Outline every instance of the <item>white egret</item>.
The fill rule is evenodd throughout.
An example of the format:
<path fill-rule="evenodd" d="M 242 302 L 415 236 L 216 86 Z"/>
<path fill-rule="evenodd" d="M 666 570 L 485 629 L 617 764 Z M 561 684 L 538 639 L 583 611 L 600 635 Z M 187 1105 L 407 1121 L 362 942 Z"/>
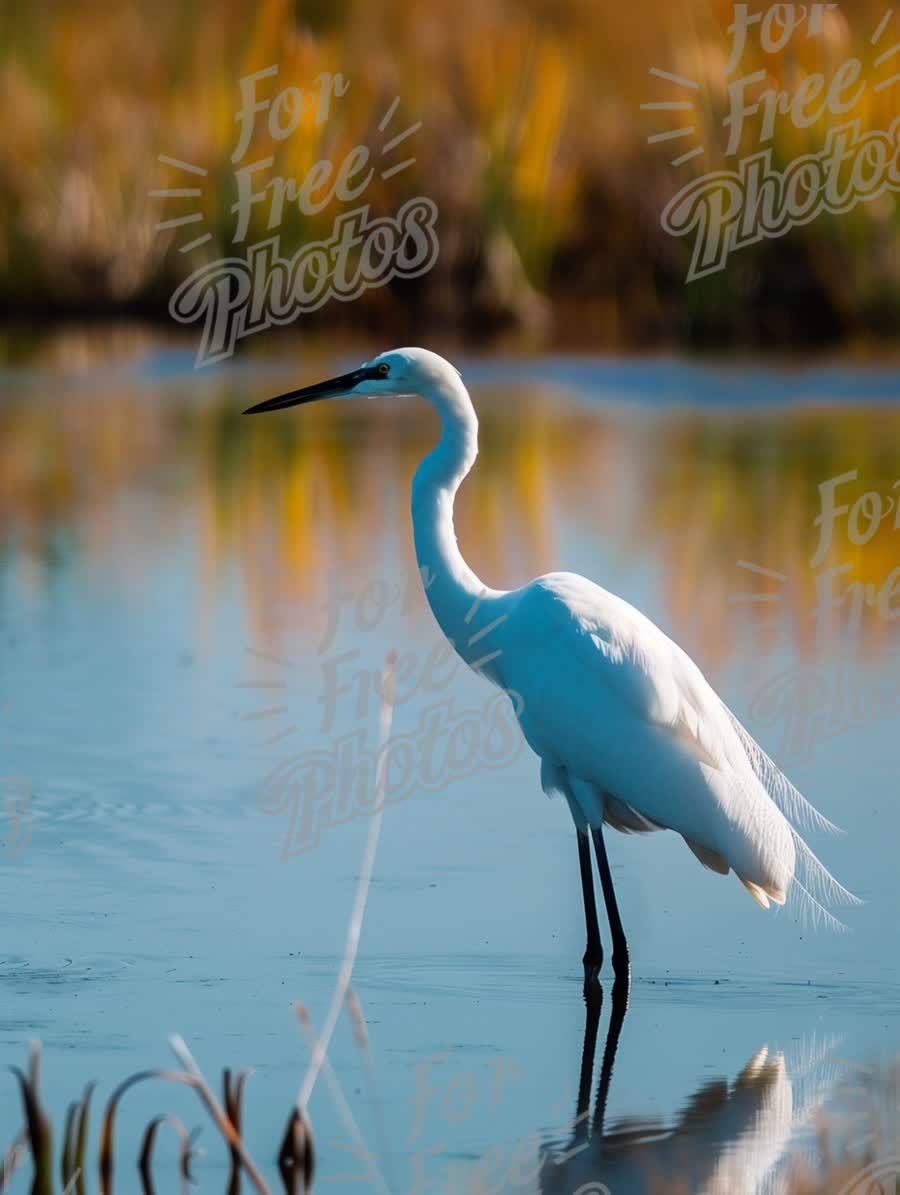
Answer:
<path fill-rule="evenodd" d="M 383 353 L 352 372 L 260 403 L 244 413 L 261 413 L 328 398 L 421 395 L 437 409 L 443 429 L 439 443 L 420 464 L 412 485 L 412 518 L 418 566 L 429 579 L 425 594 L 442 631 L 469 666 L 510 694 L 523 735 L 540 760 L 543 791 L 564 796 L 575 822 L 587 930 L 586 977 L 596 977 L 603 959 L 594 894 L 589 840 L 592 836 L 613 944 L 615 975 L 628 975 L 629 960 L 603 838 L 604 823 L 622 832 L 676 831 L 703 866 L 726 876 L 732 869 L 758 905 L 783 904 L 792 886 L 815 913 L 828 918 L 821 901 L 856 901 L 822 866 L 799 835 L 800 828 L 835 829 L 794 788 L 726 707 L 690 657 L 633 606 L 577 574 L 553 572 L 511 592 L 486 587 L 466 564 L 457 544 L 453 522 L 454 495 L 477 459 L 479 422 L 459 372 L 439 355 L 418 347 Z"/>

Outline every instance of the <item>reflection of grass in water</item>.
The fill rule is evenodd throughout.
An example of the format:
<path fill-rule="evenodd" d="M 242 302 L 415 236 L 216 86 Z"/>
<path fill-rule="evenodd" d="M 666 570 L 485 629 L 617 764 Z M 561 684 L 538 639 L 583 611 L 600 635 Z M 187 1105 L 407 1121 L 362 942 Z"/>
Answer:
<path fill-rule="evenodd" d="M 900 476 L 900 415 L 892 410 L 851 406 L 747 415 L 703 411 L 664 417 L 657 443 L 648 454 L 651 482 L 643 491 L 647 501 L 642 513 L 641 542 L 658 541 L 666 556 L 672 614 L 678 626 L 693 622 L 706 631 L 712 651 L 725 655 L 736 624 L 746 629 L 767 621 L 758 633 L 760 643 L 771 641 L 777 625 L 790 628 L 800 651 L 815 655 L 816 574 L 849 563 L 853 569 L 833 586 L 838 593 L 851 581 L 880 588 L 896 566 L 900 532 L 895 530 L 893 509 L 863 546 L 850 541 L 847 515 L 838 518 L 824 562 L 812 568 L 821 533 L 815 522 L 823 509 L 819 487 L 828 480 L 857 469 L 857 480 L 845 482 L 836 491 L 836 503 L 850 506 L 866 492 L 877 491 L 886 505 L 898 496 L 892 485 Z M 893 625 L 868 606 L 862 615 L 862 646 L 873 649 L 885 644 Z M 740 570 L 738 559 L 787 575 L 784 585 Z M 728 599 L 747 593 L 778 595 L 775 603 L 733 603 Z M 699 587 L 693 582 L 713 563 L 713 571 Z"/>
<path fill-rule="evenodd" d="M 208 609 L 230 562 L 237 557 L 254 641 L 262 644 L 326 599 L 329 568 L 353 563 L 361 574 L 374 575 L 387 559 L 409 576 L 415 567 L 407 514 L 409 478 L 438 435 L 436 419 L 424 403 L 324 404 L 313 412 L 250 421 L 238 414 L 253 394 L 233 387 L 207 398 L 190 389 L 152 397 L 119 382 L 90 395 L 67 383 L 59 401 L 10 398 L 0 411 L 0 542 L 35 576 L 35 561 L 47 577 L 62 558 L 84 557 L 105 575 L 119 569 L 136 585 L 153 570 L 156 554 L 189 528 L 197 533 L 201 613 Z M 699 642 L 705 659 L 726 658 L 749 623 L 771 617 L 774 627 L 755 632 L 763 646 L 785 627 L 804 654 L 814 655 L 814 569 L 821 482 L 855 468 L 860 479 L 838 491 L 843 502 L 871 489 L 888 498 L 899 472 L 900 415 L 889 409 L 835 408 L 775 412 L 663 411 L 651 421 L 564 406 L 532 387 L 496 386 L 475 395 L 481 418 L 481 455 L 460 493 L 456 524 L 463 551 L 487 584 L 512 587 L 566 564 L 560 530 L 658 563 L 672 629 L 688 645 Z M 824 565 L 853 564 L 848 580 L 881 586 L 895 566 L 897 537 L 890 517 L 863 547 L 848 542 L 845 519 L 839 525 Z M 893 625 L 870 609 L 863 618 L 863 646 L 883 646 Z M 738 559 L 779 571 L 789 578 L 784 586 L 738 569 Z M 777 604 L 735 605 L 730 598 L 747 592 L 778 593 Z M 331 361 L 305 366 L 298 379 L 328 373 Z"/>
<path fill-rule="evenodd" d="M 669 453 L 657 454 L 661 469 L 669 473 L 672 462 L 688 461 L 716 491 L 717 512 L 739 517 L 743 523 L 742 532 L 759 531 L 756 514 L 761 507 L 768 522 L 774 523 L 782 506 L 776 484 L 783 478 L 815 479 L 815 484 L 799 486 L 795 499 L 804 555 L 812 556 L 819 536 L 814 521 L 820 510 L 818 484 L 854 468 L 861 472 L 860 480 L 842 484 L 841 499 L 851 503 L 869 488 L 888 494 L 900 468 L 900 416 L 890 410 L 861 409 L 850 405 L 836 410 L 807 410 L 754 417 L 695 412 L 678 420 L 673 427 L 674 446 Z M 843 549 L 851 546 L 844 535 Z"/>
<path fill-rule="evenodd" d="M 227 392 L 214 402 L 198 403 L 193 396 L 149 404 L 123 387 L 102 397 L 68 394 L 61 403 L 10 402 L 0 414 L 0 502 L 3 538 L 46 560 L 54 537 L 62 532 L 75 538 L 79 550 L 97 563 L 110 558 L 112 546 L 124 550 L 129 570 L 151 568 L 154 545 L 171 539 L 189 514 L 200 528 L 202 579 L 211 586 L 231 556 L 241 557 L 250 606 L 264 614 L 282 600 L 321 598 L 322 573 L 338 561 L 354 561 L 372 570 L 388 525 L 402 525 L 402 553 L 412 566 L 411 544 L 406 534 L 405 487 L 400 511 L 390 506 L 399 476 L 402 488 L 437 435 L 437 426 L 424 404 L 404 404 L 389 411 L 372 406 L 326 405 L 304 418 L 243 421 L 239 412 L 249 399 L 246 393 Z M 483 414 L 483 456 L 461 499 L 459 530 L 486 576 L 506 577 L 517 570 L 523 579 L 554 563 L 549 538 L 550 487 L 570 500 L 576 487 L 590 489 L 604 439 L 596 420 L 573 416 L 566 429 L 517 393 L 514 420 L 497 410 Z M 150 491 L 161 513 L 149 540 L 116 542 L 125 530 L 113 516 L 118 498 Z"/>

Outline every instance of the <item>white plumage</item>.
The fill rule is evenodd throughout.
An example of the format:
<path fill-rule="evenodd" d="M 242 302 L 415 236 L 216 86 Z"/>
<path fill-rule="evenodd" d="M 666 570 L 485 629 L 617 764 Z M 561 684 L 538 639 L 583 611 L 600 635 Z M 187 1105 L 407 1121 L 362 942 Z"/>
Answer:
<path fill-rule="evenodd" d="M 761 906 L 784 903 L 796 870 L 798 842 L 787 813 L 832 829 L 771 764 L 718 697 L 689 656 L 634 607 L 578 575 L 554 573 L 500 598 L 496 606 L 509 616 L 490 639 L 503 652 L 495 664 L 503 686 L 522 696 L 520 723 L 527 741 L 541 760 L 544 791 L 562 793 L 578 826 L 608 824 L 622 832 L 677 831 L 704 866 L 724 875 L 733 870 Z M 818 877 L 832 896 L 839 895 L 823 868 Z"/>
<path fill-rule="evenodd" d="M 425 595 L 442 630 L 469 665 L 511 694 L 524 737 L 540 759 L 543 790 L 564 796 L 580 834 L 592 833 L 614 937 L 619 937 L 619 960 L 627 971 L 627 950 L 616 910 L 601 831 L 604 824 L 625 832 L 676 831 L 704 866 L 724 875 L 733 870 L 759 905 L 783 904 L 794 887 L 809 907 L 826 918 L 823 902 L 855 899 L 819 863 L 798 833 L 802 828 L 834 829 L 795 789 L 729 711 L 688 655 L 634 607 L 585 578 L 565 572 L 548 574 L 513 592 L 490 589 L 476 577 L 459 552 L 453 526 L 453 498 L 477 456 L 477 417 L 457 369 L 427 349 L 407 348 L 384 353 L 351 374 L 262 403 L 254 411 L 270 410 L 327 397 L 421 394 L 437 408 L 443 429 L 440 441 L 419 467 L 413 483 L 412 512 L 417 561 L 429 580 Z M 600 969 L 589 852 L 578 838 L 588 929 L 587 962 Z"/>

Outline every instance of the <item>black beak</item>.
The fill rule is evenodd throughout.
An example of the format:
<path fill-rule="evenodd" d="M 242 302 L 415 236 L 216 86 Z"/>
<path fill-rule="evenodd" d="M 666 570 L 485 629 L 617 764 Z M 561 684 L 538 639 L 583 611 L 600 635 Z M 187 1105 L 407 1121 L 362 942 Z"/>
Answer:
<path fill-rule="evenodd" d="M 254 414 L 283 409 L 340 395 L 347 395 L 359 382 L 380 376 L 375 367 L 362 367 L 347 374 L 281 395 L 261 402 L 244 411 L 243 414 Z"/>

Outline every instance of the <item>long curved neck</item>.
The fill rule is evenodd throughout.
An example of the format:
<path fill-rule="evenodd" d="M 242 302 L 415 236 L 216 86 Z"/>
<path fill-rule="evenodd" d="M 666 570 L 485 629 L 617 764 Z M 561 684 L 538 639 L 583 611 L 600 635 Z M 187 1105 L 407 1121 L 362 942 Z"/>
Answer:
<path fill-rule="evenodd" d="M 460 378 L 441 377 L 433 382 L 422 395 L 434 405 L 440 416 L 442 433 L 438 445 L 424 458 L 415 475 L 412 488 L 412 515 L 416 556 L 430 606 L 443 632 L 466 658 L 467 639 L 472 635 L 472 612 L 480 602 L 498 597 L 499 593 L 486 587 L 464 561 L 457 543 L 453 521 L 453 509 L 456 492 L 476 460 L 478 449 L 478 421 L 468 393 Z"/>

